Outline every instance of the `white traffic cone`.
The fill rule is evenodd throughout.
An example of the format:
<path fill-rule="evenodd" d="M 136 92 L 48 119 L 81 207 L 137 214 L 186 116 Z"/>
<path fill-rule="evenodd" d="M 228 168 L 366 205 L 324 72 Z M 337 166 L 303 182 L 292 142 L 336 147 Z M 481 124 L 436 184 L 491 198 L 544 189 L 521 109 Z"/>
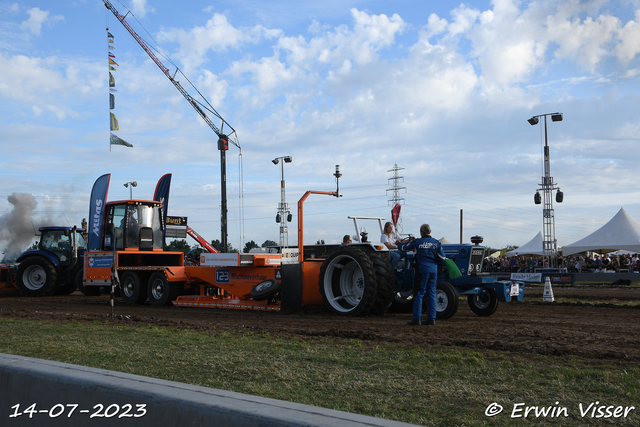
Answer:
<path fill-rule="evenodd" d="M 554 297 L 551 285 L 550 278 L 547 276 L 545 279 L 545 283 L 543 297 L 543 302 L 554 302 Z"/>

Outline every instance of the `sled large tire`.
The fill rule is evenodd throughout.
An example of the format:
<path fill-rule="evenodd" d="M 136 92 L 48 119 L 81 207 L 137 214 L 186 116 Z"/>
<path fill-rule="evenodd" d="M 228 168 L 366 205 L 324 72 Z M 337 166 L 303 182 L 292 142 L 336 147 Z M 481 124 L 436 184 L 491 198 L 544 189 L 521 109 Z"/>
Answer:
<path fill-rule="evenodd" d="M 485 288 L 482 293 L 473 295 L 468 295 L 468 303 L 470 308 L 476 315 L 484 317 L 492 315 L 497 309 L 499 303 L 497 297 L 495 290 L 491 289 Z"/>
<path fill-rule="evenodd" d="M 58 273 L 55 267 L 51 262 L 44 258 L 34 256 L 26 259 L 19 264 L 16 279 L 16 283 L 20 293 L 26 296 L 35 297 L 48 296 L 53 294 L 56 290 L 58 282 Z"/>
<path fill-rule="evenodd" d="M 126 305 L 141 304 L 145 302 L 147 298 L 147 285 L 141 281 L 139 276 L 134 272 L 125 272 L 120 278 L 120 290 L 121 298 Z"/>
<path fill-rule="evenodd" d="M 162 272 L 154 272 L 149 279 L 147 289 L 147 296 L 149 301 L 152 305 L 157 307 L 170 305 L 178 297 L 180 286 L 177 282 L 170 283 L 167 279 L 166 275 Z"/>
<path fill-rule="evenodd" d="M 374 253 L 370 257 L 374 265 L 378 283 L 376 297 L 374 304 L 370 311 L 370 314 L 377 315 L 384 315 L 391 306 L 394 300 L 396 288 L 396 279 L 394 270 L 388 257 L 383 257 L 381 253 Z"/>
<path fill-rule="evenodd" d="M 436 318 L 444 320 L 454 316 L 459 307 L 459 297 L 455 288 L 449 283 L 445 281 L 437 281 L 436 288 Z"/>
<path fill-rule="evenodd" d="M 375 303 L 378 283 L 374 265 L 370 257 L 364 252 L 358 248 L 346 246 L 331 253 L 323 263 L 321 267 L 319 281 L 320 291 L 324 305 L 331 311 L 340 315 L 359 316 L 367 315 Z"/>

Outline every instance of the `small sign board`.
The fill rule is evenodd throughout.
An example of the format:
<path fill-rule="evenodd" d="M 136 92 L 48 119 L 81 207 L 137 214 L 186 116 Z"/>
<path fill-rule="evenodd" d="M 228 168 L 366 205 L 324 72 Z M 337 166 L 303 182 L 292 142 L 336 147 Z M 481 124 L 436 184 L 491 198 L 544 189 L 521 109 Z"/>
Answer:
<path fill-rule="evenodd" d="M 239 264 L 239 253 L 202 253 L 200 263 L 201 266 L 210 266 L 221 267 L 238 266 Z"/>
<path fill-rule="evenodd" d="M 170 238 L 181 238 L 183 239 L 187 237 L 187 217 L 167 216 L 166 223 L 165 237 Z"/>

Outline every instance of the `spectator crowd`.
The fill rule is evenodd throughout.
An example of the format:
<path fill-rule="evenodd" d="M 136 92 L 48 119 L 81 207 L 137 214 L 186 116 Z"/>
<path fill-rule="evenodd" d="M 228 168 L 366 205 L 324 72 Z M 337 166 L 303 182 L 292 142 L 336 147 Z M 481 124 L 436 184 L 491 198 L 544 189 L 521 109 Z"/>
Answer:
<path fill-rule="evenodd" d="M 603 272 L 613 273 L 618 272 L 640 272 L 640 256 L 637 254 L 589 254 L 585 255 L 578 254 L 566 257 L 558 256 L 557 261 L 557 266 L 561 268 L 566 268 L 569 273 L 592 272 L 598 273 Z M 548 267 L 541 257 L 530 255 L 516 255 L 515 256 L 498 258 L 489 257 L 485 258 L 483 266 L 483 271 L 492 273 L 501 272 L 507 273 L 524 272 L 534 272 L 539 268 Z"/>

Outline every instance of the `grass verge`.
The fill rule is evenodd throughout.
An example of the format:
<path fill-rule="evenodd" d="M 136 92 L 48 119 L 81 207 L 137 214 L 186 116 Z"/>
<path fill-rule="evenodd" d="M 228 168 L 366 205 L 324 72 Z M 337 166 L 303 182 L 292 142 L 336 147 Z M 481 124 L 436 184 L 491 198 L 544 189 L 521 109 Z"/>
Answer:
<path fill-rule="evenodd" d="M 403 348 L 355 340 L 307 339 L 282 338 L 249 333 L 215 334 L 160 327 L 135 327 L 115 326 L 103 323 L 45 323 L 0 319 L 0 352 L 82 365 L 256 395 L 429 426 L 475 426 L 548 425 L 569 426 L 598 425 L 635 426 L 640 424 L 640 408 L 634 410 L 624 419 L 581 417 L 580 408 L 597 401 L 605 405 L 640 407 L 640 367 L 595 366 L 587 361 L 574 358 L 560 361 L 539 356 L 527 359 L 500 354 L 451 349 Z M 535 416 L 533 409 L 525 419 L 525 407 L 535 407 L 539 409 L 567 407 L 567 416 Z M 498 416 L 488 417 L 484 412 L 494 402 L 505 408 Z"/>

